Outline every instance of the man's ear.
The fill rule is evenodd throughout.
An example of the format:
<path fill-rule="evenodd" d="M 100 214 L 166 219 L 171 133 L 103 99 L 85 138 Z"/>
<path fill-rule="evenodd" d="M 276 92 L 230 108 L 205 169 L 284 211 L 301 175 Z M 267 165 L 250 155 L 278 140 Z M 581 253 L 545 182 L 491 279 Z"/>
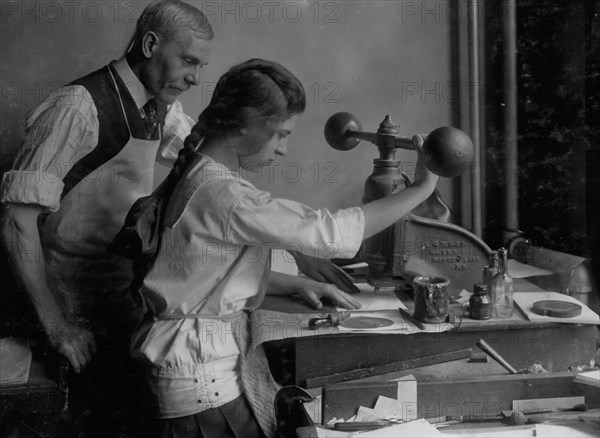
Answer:
<path fill-rule="evenodd" d="M 151 58 L 152 54 L 156 49 L 159 46 L 160 42 L 158 35 L 154 31 L 149 31 L 143 36 L 142 43 L 142 52 L 145 58 Z"/>
<path fill-rule="evenodd" d="M 240 131 L 241 135 L 247 135 L 249 133 L 249 129 L 246 127 L 242 127 L 244 128 L 240 128 Z"/>

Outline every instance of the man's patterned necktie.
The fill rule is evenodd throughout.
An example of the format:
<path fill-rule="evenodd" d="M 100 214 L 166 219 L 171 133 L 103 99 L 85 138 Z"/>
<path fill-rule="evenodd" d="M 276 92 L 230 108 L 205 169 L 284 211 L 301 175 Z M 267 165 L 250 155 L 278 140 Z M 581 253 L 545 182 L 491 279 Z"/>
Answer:
<path fill-rule="evenodd" d="M 156 105 L 156 99 L 152 98 L 146 103 L 142 109 L 143 113 L 142 117 L 146 130 L 146 136 L 145 138 L 149 140 L 154 138 L 155 136 L 158 125 L 158 117 Z"/>

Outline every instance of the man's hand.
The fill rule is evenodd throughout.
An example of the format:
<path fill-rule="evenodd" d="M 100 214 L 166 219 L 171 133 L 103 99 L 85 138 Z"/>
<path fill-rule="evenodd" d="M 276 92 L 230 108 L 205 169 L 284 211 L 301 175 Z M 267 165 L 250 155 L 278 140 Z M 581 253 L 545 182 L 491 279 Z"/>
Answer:
<path fill-rule="evenodd" d="M 0 226 L 1 239 L 13 272 L 16 279 L 27 293 L 49 338 L 51 344 L 62 354 L 67 357 L 76 372 L 80 372 L 90 360 L 95 350 L 94 336 L 84 326 L 65 322 L 65 308 L 48 286 L 47 281 L 46 266 L 37 223 L 39 216 L 45 211 L 45 207 L 33 204 L 4 204 Z"/>
<path fill-rule="evenodd" d="M 362 305 L 348 294 L 342 291 L 335 286 L 334 285 L 315 281 L 305 278 L 297 277 L 298 281 L 295 288 L 295 293 L 315 309 L 321 309 L 323 305 L 320 298 L 325 298 L 332 302 L 337 307 L 342 307 L 348 309 L 358 309 Z"/>
<path fill-rule="evenodd" d="M 353 278 L 342 269 L 334 264 L 330 261 L 325 259 L 319 259 L 304 255 L 301 253 L 293 251 L 289 251 L 294 258 L 301 272 L 319 282 L 326 283 L 331 283 L 335 285 L 343 291 L 352 294 L 361 292 L 354 283 Z"/>
<path fill-rule="evenodd" d="M 67 358 L 76 373 L 81 372 L 91 360 L 96 351 L 96 346 L 93 334 L 86 328 L 79 325 L 67 323 L 50 334 L 50 342 L 59 352 Z"/>

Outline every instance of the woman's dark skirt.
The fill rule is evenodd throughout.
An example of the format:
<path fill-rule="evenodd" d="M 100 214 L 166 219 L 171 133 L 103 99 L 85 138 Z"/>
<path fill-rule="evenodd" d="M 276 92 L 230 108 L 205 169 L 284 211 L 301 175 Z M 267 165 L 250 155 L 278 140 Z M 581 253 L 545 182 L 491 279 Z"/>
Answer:
<path fill-rule="evenodd" d="M 189 416 L 170 419 L 152 419 L 147 422 L 145 437 L 156 438 L 265 438 L 244 395 L 220 407 L 211 409 Z"/>

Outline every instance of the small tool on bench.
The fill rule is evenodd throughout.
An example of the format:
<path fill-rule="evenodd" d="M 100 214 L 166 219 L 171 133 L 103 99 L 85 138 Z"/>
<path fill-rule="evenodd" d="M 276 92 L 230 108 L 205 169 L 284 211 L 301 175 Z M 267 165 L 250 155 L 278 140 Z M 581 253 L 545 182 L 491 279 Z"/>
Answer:
<path fill-rule="evenodd" d="M 373 430 L 389 426 L 395 423 L 385 420 L 376 420 L 378 421 L 358 422 L 338 422 L 333 425 L 333 429 L 339 431 L 351 432 L 358 431 L 366 431 Z"/>
<path fill-rule="evenodd" d="M 309 320 L 308 325 L 309 329 L 315 330 L 323 326 L 328 324 L 334 327 L 338 326 L 339 324 L 350 316 L 350 312 L 341 312 L 337 313 L 329 314 L 325 317 L 321 317 L 313 318 Z"/>
<path fill-rule="evenodd" d="M 547 408 L 518 411 L 503 411 L 503 415 L 511 420 L 512 424 L 518 425 L 534 423 L 545 421 L 543 416 L 540 416 L 540 414 L 556 413 L 561 412 L 584 412 L 589 409 L 585 403 L 580 404 L 577 404 L 570 408 Z"/>
<path fill-rule="evenodd" d="M 518 374 L 517 370 L 513 367 L 497 352 L 485 341 L 483 339 L 479 339 L 476 343 L 477 346 L 486 353 L 493 359 L 501 365 L 506 369 L 512 374 Z"/>
<path fill-rule="evenodd" d="M 470 423 L 489 422 L 502 421 L 506 419 L 503 415 L 487 416 L 477 416 L 455 415 L 451 415 L 449 416 L 440 416 L 436 417 L 426 418 L 426 420 L 432 424 L 447 423 L 445 422 L 456 423 Z"/>
<path fill-rule="evenodd" d="M 580 403 L 568 408 L 566 407 L 543 408 L 537 409 L 530 409 L 519 411 L 525 415 L 542 414 L 560 412 L 584 412 L 588 410 L 588 406 L 584 403 Z M 504 416 L 509 417 L 512 413 L 517 411 L 510 410 L 502 411 Z"/>

